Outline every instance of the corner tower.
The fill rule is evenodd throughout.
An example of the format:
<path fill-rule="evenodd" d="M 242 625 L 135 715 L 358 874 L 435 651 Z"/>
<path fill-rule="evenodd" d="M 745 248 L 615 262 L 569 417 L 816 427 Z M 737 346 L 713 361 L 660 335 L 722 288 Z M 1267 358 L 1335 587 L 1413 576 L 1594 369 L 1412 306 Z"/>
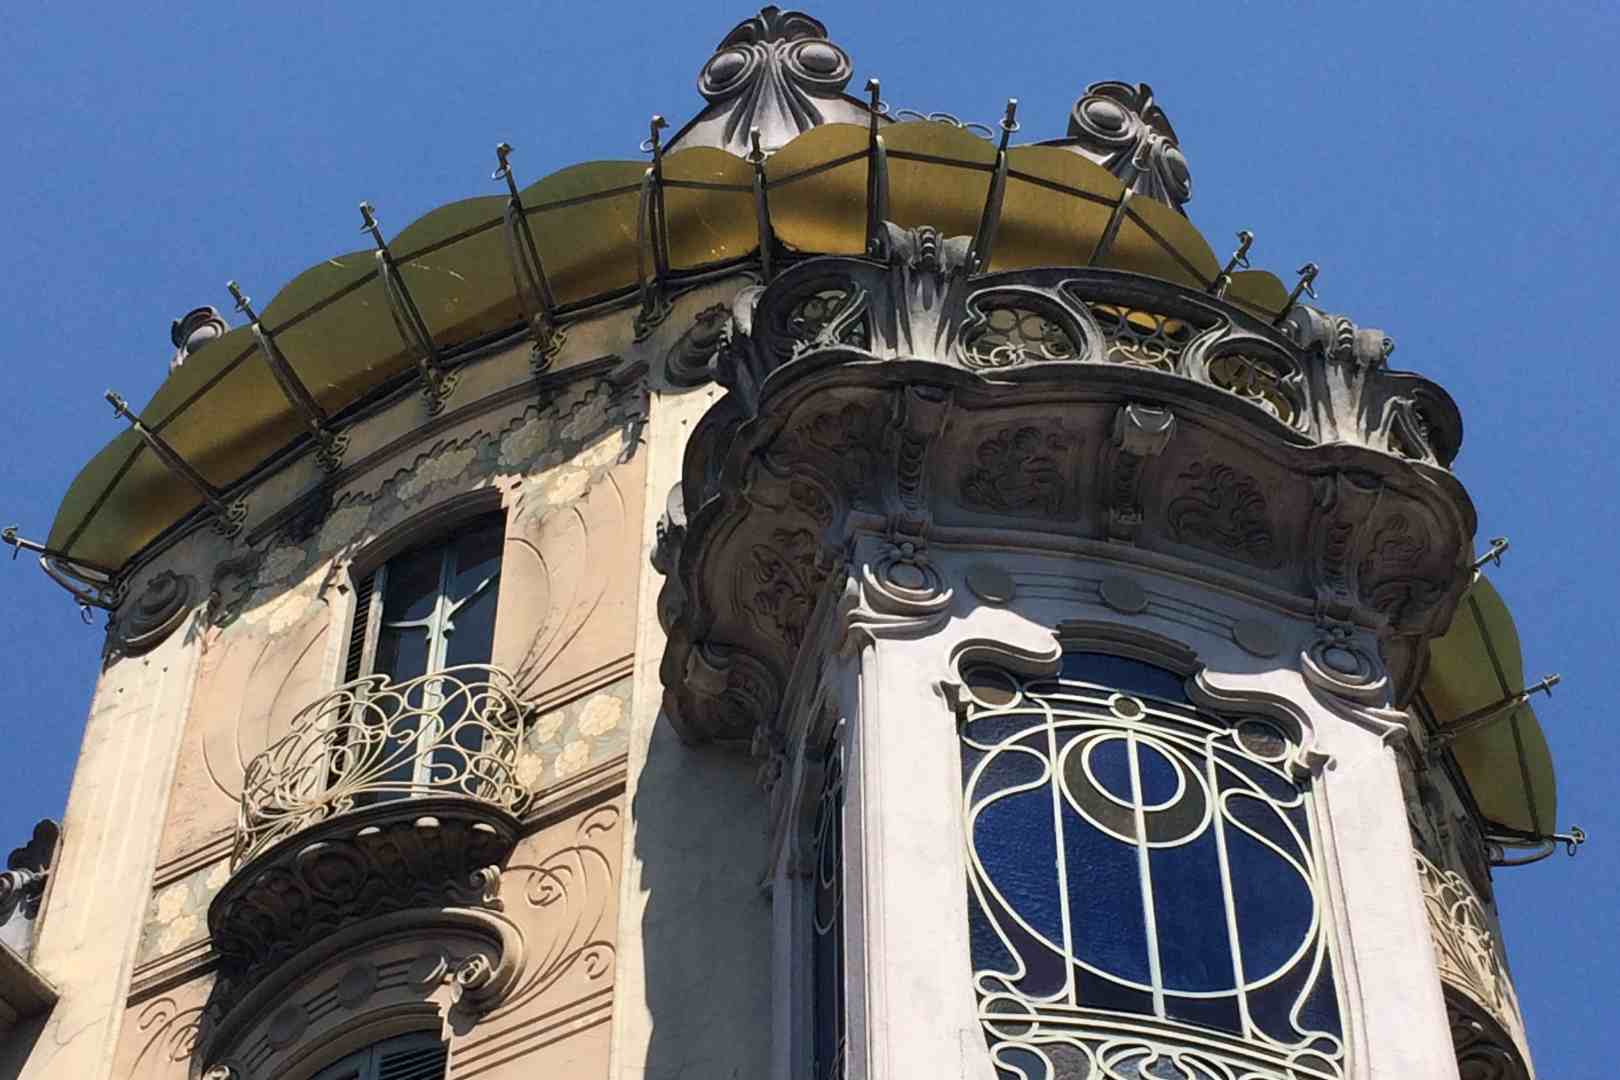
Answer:
<path fill-rule="evenodd" d="M 260 306 L 232 282 L 239 327 L 202 308 L 175 324 L 173 371 L 144 409 L 108 394 L 125 430 L 74 481 L 46 543 L 7 535 L 110 623 L 104 669 L 31 951 L 17 1075 L 227 1080 L 524 1076 L 1229 1080 L 1532 1074 L 1491 896 L 1491 867 L 1535 858 L 1557 846 L 1554 781 L 1507 611 L 1482 575 L 1473 505 L 1452 472 L 1463 421 L 1439 385 L 1391 367 L 1386 336 L 1310 306 L 1314 267 L 1290 287 L 1250 264 L 1251 234 L 1223 262 L 1186 217 L 1193 175 L 1165 109 L 1145 84 L 1096 82 L 1074 104 L 1065 137 L 1019 144 L 1016 102 L 991 126 L 889 108 L 814 17 L 768 7 L 727 34 L 698 74 L 705 107 L 673 136 L 655 116 L 642 160 L 583 163 L 522 185 L 511 146 L 497 148 L 497 193 L 448 204 L 389 236 L 377 209 L 360 204 L 368 249 L 322 261 Z"/>

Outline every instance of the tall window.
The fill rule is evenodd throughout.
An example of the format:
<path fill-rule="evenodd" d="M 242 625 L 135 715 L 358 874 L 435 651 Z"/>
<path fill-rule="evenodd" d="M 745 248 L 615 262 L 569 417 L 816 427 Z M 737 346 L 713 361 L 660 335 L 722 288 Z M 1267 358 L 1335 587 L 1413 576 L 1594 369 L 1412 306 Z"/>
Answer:
<path fill-rule="evenodd" d="M 845 969 L 843 859 L 844 762 L 841 733 L 836 731 L 827 751 L 823 781 L 816 812 L 813 969 L 815 983 L 814 1066 L 814 1080 L 844 1080 L 846 1048 L 844 983 Z"/>
<path fill-rule="evenodd" d="M 492 650 L 497 587 L 504 536 L 504 517 L 498 513 L 471 519 L 447 536 L 397 555 L 359 585 L 345 681 L 378 673 L 397 683 L 460 664 L 488 664 Z"/>
<path fill-rule="evenodd" d="M 380 1042 L 348 1056 L 317 1073 L 311 1080 L 444 1080 L 448 1048 L 435 1036 L 427 1033 L 414 1033 Z"/>
<path fill-rule="evenodd" d="M 1340 1079 L 1344 1074 L 1342 1032 L 1306 787 L 1288 768 L 1295 744 L 1281 728 L 1262 718 L 1217 718 L 1192 709 L 1177 676 L 1146 664 L 1099 654 L 1071 654 L 1058 677 L 1025 678 L 988 666 L 968 671 L 969 707 L 961 732 L 969 855 L 969 924 L 975 986 L 982 1022 L 1000 1080 L 1077 1080 L 1101 1076 L 1172 1080 Z"/>
<path fill-rule="evenodd" d="M 509 745 L 520 718 L 501 715 L 498 696 L 490 694 L 491 660 L 504 528 L 504 517 L 498 513 L 467 520 L 445 536 L 397 555 L 359 584 L 344 681 L 354 686 L 351 718 L 337 735 L 332 770 L 334 783 L 354 788 L 354 805 L 440 791 L 479 795 L 490 784 L 509 780 Z"/>

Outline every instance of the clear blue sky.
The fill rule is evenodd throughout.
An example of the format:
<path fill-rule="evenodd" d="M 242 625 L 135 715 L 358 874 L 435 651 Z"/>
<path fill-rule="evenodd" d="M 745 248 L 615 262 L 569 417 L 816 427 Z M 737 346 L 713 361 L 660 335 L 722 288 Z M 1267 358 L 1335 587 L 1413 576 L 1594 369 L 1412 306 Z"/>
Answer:
<path fill-rule="evenodd" d="M 1321 263 L 1321 305 L 1390 332 L 1399 345 L 1392 364 L 1436 378 L 1459 400 L 1467 430 L 1457 469 L 1478 506 L 1482 536 L 1509 534 L 1514 549 L 1494 579 L 1517 613 L 1529 672 L 1562 671 L 1567 682 L 1539 709 L 1561 771 L 1561 823 L 1580 822 L 1594 837 L 1581 856 L 1497 874 L 1500 902 L 1540 1075 L 1571 1080 L 1612 1075 L 1608 1030 L 1620 999 L 1620 816 L 1608 792 L 1620 768 L 1604 682 L 1613 668 L 1618 467 L 1610 417 L 1616 398 L 1614 267 L 1601 261 L 1617 240 L 1620 9 L 1613 4 L 1137 5 L 943 3 L 882 10 L 842 1 L 812 8 L 855 59 L 855 87 L 876 73 L 891 104 L 990 121 L 1017 95 L 1026 139 L 1062 135 L 1071 103 L 1088 81 L 1150 81 L 1180 134 L 1195 177 L 1190 216 L 1223 255 L 1236 228 L 1256 231 L 1255 261 L 1288 277 L 1306 259 Z M 235 277 L 260 304 L 310 263 L 361 246 L 356 202 L 373 200 L 390 234 L 437 204 L 491 192 L 492 145 L 506 138 L 524 183 L 576 160 L 633 157 L 653 111 L 678 125 L 701 105 L 693 80 L 721 35 L 755 10 L 741 3 L 447 5 L 411 1 L 387 5 L 281 4 L 240 13 L 225 5 L 26 4 L 9 15 L 0 81 L 10 151 L 0 182 L 8 267 L 0 316 L 0 520 L 42 537 L 73 474 L 118 429 L 101 391 L 144 402 L 167 371 L 169 321 L 198 303 L 230 308 L 223 282 Z M 0 765 L 0 851 L 22 841 L 33 819 L 62 812 L 102 639 L 28 560 L 0 574 L 0 599 L 11 635 L 0 668 L 15 696 Z"/>

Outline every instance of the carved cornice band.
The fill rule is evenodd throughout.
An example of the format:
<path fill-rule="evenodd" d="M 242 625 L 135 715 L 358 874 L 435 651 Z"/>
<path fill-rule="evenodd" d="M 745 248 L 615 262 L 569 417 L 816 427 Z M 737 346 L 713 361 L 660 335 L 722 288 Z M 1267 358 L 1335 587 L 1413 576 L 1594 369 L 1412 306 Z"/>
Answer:
<path fill-rule="evenodd" d="M 1461 486 L 1445 467 L 1461 433 L 1448 397 L 1427 380 L 1383 370 L 1383 337 L 1309 312 L 1288 336 L 1211 297 L 1133 274 L 1087 268 L 1034 270 L 969 277 L 966 239 L 886 225 L 874 258 L 812 258 L 737 298 L 728 328 L 719 309 L 704 312 L 687 348 L 671 353 L 677 382 L 714 376 L 731 390 L 696 425 L 656 558 L 667 579 L 659 611 L 671 634 L 663 670 L 669 712 L 685 737 L 747 743 L 772 721 L 797 657 L 822 610 L 926 621 L 927 546 L 935 527 L 1044 533 L 1126 544 L 1227 570 L 1310 600 L 1327 630 L 1318 656 L 1324 690 L 1362 700 L 1415 688 L 1424 640 L 1443 629 L 1466 582 L 1475 512 Z M 1383 642 L 1382 665 L 1343 644 L 1332 627 L 1374 628 Z M 858 532 L 885 536 L 890 554 L 848 566 L 849 540 Z M 855 592 L 891 594 L 837 603 L 847 578 Z M 1424 414 L 1422 427 L 1401 427 L 1391 416 Z M 1325 344 L 1312 328 L 1330 325 L 1337 336 Z"/>

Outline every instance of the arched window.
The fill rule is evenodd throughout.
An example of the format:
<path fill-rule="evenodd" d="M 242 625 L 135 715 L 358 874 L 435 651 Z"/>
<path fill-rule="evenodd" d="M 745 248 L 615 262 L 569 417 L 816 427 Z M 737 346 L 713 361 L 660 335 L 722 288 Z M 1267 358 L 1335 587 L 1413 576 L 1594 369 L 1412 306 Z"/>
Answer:
<path fill-rule="evenodd" d="M 465 794 L 478 793 L 479 781 L 509 775 L 499 758 L 513 749 L 504 737 L 506 725 L 517 717 L 502 717 L 489 687 L 503 676 L 490 670 L 505 527 L 504 514 L 497 512 L 461 520 L 446 533 L 397 554 L 357 583 L 355 608 L 345 666 L 345 685 L 354 687 L 350 719 L 331 732 L 333 781 L 358 785 L 352 801 L 356 805 L 449 789 Z"/>
<path fill-rule="evenodd" d="M 444 1080 L 448 1049 L 437 1036 L 429 1033 L 413 1033 L 383 1041 L 351 1054 L 315 1074 L 312 1080 Z"/>
<path fill-rule="evenodd" d="M 1000 1080 L 1077 1080 L 1102 1076 L 1162 1080 L 1229 1080 L 1233 1077 L 1337 1080 L 1344 1075 L 1342 1030 L 1307 786 L 1289 767 L 1295 740 L 1269 719 L 1211 716 L 1192 707 L 1176 674 L 1136 661 L 1075 652 L 1055 677 L 1022 677 L 995 667 L 965 671 L 968 704 L 961 731 L 968 847 L 970 942 L 979 1012 Z"/>

